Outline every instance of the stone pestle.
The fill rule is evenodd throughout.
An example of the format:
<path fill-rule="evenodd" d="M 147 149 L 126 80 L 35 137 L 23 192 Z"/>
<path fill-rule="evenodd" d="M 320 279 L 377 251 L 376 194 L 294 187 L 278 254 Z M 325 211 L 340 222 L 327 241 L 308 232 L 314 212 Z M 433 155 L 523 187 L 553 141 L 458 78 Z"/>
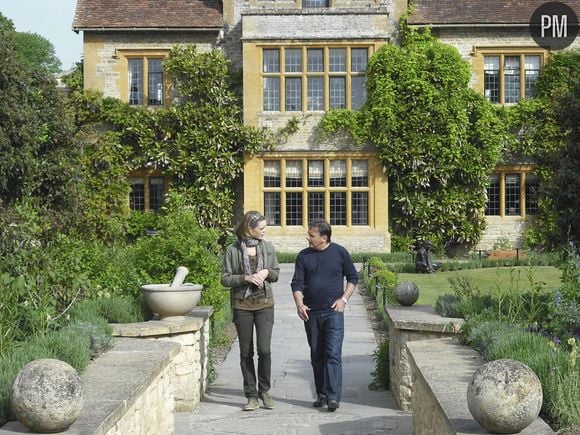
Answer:
<path fill-rule="evenodd" d="M 170 288 L 173 288 L 181 286 L 189 272 L 188 268 L 184 266 L 179 266 L 176 271 L 176 273 L 170 286 Z"/>

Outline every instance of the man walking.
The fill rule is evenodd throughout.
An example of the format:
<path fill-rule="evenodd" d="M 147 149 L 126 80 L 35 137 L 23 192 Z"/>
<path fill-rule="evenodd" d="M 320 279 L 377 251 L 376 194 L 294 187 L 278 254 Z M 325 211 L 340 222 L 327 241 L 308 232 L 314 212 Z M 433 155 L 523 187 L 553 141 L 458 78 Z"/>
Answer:
<path fill-rule="evenodd" d="M 317 397 L 313 404 L 314 407 L 321 407 L 326 404 L 330 413 L 339 408 L 342 386 L 342 346 L 344 334 L 344 309 L 358 282 L 358 274 L 348 251 L 340 245 L 331 242 L 331 226 L 326 221 L 318 220 L 310 223 L 307 238 L 309 247 L 299 253 L 295 262 L 295 270 L 291 285 L 298 315 L 304 322 L 311 357 Z M 345 277 L 347 282 L 345 288 L 344 281 Z"/>

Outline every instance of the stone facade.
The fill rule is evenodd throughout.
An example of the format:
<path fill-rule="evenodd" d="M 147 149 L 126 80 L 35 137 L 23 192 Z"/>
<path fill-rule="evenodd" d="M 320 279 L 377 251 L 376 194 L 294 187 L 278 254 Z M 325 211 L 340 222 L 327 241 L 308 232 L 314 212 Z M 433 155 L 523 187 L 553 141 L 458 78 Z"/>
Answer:
<path fill-rule="evenodd" d="M 169 341 L 180 345 L 180 352 L 175 358 L 173 364 L 175 412 L 190 412 L 201 399 L 207 387 L 208 377 L 208 362 L 207 345 L 209 342 L 209 318 L 200 329 L 194 332 L 189 332 L 170 334 L 166 336 L 158 336 L 147 338 L 153 340 Z"/>
<path fill-rule="evenodd" d="M 364 237 L 340 235 L 336 235 L 333 228 L 332 241 L 343 246 L 348 246 L 351 253 L 384 252 L 390 244 L 390 239 L 384 234 L 368 234 Z M 297 252 L 309 246 L 305 237 L 307 235 L 304 231 L 299 234 L 287 236 L 270 236 L 270 228 L 268 228 L 269 233 L 268 238 L 270 240 L 275 239 L 275 244 L 280 247 L 279 250 L 285 252 Z"/>
<path fill-rule="evenodd" d="M 490 49 L 508 53 L 525 53 L 541 55 L 545 63 L 550 54 L 547 50 L 540 48 L 533 39 L 530 34 L 528 26 L 524 25 L 512 26 L 498 27 L 434 27 L 432 33 L 443 42 L 456 48 L 460 54 L 470 65 L 472 70 L 470 86 L 477 91 L 483 93 L 483 52 Z M 514 248 L 521 248 L 523 244 L 522 235 L 525 228 L 525 214 L 519 216 L 486 216 L 487 227 L 475 249 L 480 250 L 492 249 L 495 243 L 502 241 L 509 241 Z M 568 49 L 580 48 L 580 37 L 576 39 Z M 517 165 L 511 168 L 514 173 L 521 173 Z M 505 172 L 510 171 L 510 166 L 501 168 Z M 526 172 L 533 172 L 533 166 L 526 170 Z"/>
<path fill-rule="evenodd" d="M 455 431 L 446 417 L 437 401 L 433 397 L 431 390 L 420 371 L 416 370 L 414 365 L 412 365 L 413 375 L 413 393 L 411 397 L 411 409 L 414 417 L 413 424 L 413 428 L 414 434 L 429 435 L 457 435 Z"/>
<path fill-rule="evenodd" d="M 395 38 L 397 22 L 407 3 L 399 1 L 332 1 L 325 8 L 303 8 L 301 1 L 271 1 L 251 0 L 243 3 L 234 2 L 235 13 L 231 16 L 240 20 L 243 55 L 244 120 L 247 124 L 276 131 L 286 127 L 291 120 L 297 120 L 297 129 L 287 136 L 270 151 L 247 159 L 244 170 L 244 195 L 239 208 L 263 210 L 269 218 L 264 196 L 263 183 L 263 160 L 321 161 L 359 159 L 367 160 L 369 165 L 367 223 L 359 226 L 350 223 L 350 201 L 345 202 L 347 219 L 345 223 L 333 226 L 333 241 L 342 244 L 352 252 L 390 252 L 391 239 L 388 226 L 388 189 L 387 178 L 372 146 L 359 146 L 346 137 L 322 138 L 316 129 L 325 111 L 306 110 L 306 103 L 302 104 L 302 110 L 286 112 L 282 96 L 280 110 L 268 111 L 264 110 L 262 52 L 266 48 L 279 50 L 316 48 L 321 50 L 365 48 L 369 57 L 382 46 Z M 286 207 L 290 207 L 283 199 L 286 192 L 282 193 L 279 213 L 281 224 L 269 222 L 268 238 L 282 251 L 295 253 L 306 246 L 304 238 L 310 214 L 304 210 L 310 207 L 307 199 L 311 192 L 304 183 L 301 223 L 285 223 Z M 329 214 L 334 212 L 327 193 L 324 201 L 325 217 L 332 222 Z M 328 99 L 328 68 L 324 67 L 324 98 Z M 346 107 L 350 104 L 350 79 L 345 79 Z M 303 99 L 306 93 L 305 87 L 301 94 Z M 328 107 L 329 102 L 325 102 L 322 107 Z M 303 67 L 300 74 L 306 75 Z"/>
<path fill-rule="evenodd" d="M 326 159 L 326 152 L 342 152 L 341 158 L 347 158 L 357 151 L 374 152 L 374 164 L 378 164 L 377 152 L 370 146 L 360 148 L 344 137 L 320 139 L 316 127 L 325 111 L 300 110 L 285 112 L 283 105 L 279 110 L 263 111 L 262 54 L 263 48 L 288 47 L 368 47 L 370 56 L 386 43 L 398 43 L 398 22 L 408 6 L 407 0 L 328 0 L 327 7 L 303 8 L 303 0 L 227 0 L 220 9 L 204 2 L 201 14 L 186 10 L 192 16 L 186 20 L 192 27 L 181 24 L 173 28 L 150 24 L 146 18 L 129 26 L 123 16 L 89 13 L 89 5 L 97 4 L 101 11 L 108 11 L 104 3 L 83 1 L 84 6 L 77 9 L 75 30 L 83 30 L 85 87 L 102 91 L 105 96 L 128 100 L 128 58 L 142 55 L 165 56 L 174 45 L 180 43 L 195 43 L 201 51 L 217 48 L 223 50 L 235 70 L 243 71 L 243 111 L 246 124 L 275 131 L 286 126 L 293 119 L 298 119 L 298 129 L 278 144 L 273 151 L 280 153 L 307 153 L 306 159 Z M 511 9 L 490 15 L 486 4 L 475 1 L 459 5 L 448 2 L 415 2 L 415 12 L 410 18 L 411 25 L 433 25 L 432 32 L 443 42 L 457 48 L 462 57 L 470 63 L 472 70 L 471 85 L 478 92 L 483 92 L 483 53 L 487 50 L 540 54 L 544 63 L 550 53 L 540 48 L 529 35 L 525 12 Z M 369 200 L 369 224 L 357 227 L 348 223 L 338 228 L 347 248 L 357 251 L 390 252 L 387 176 L 373 178 Z M 250 209 L 265 210 L 261 162 L 273 156 L 266 153 L 247 160 L 243 176 L 234 188 L 236 194 L 235 217 Z M 489 249 L 499 239 L 508 239 L 515 246 L 520 246 L 525 211 L 518 217 L 501 215 L 488 218 L 488 227 L 476 249 Z M 305 222 L 299 225 L 270 225 L 272 242 L 293 250 L 302 244 L 296 238 L 307 230 Z M 173 23 L 174 10 L 158 16 Z M 325 198 L 325 218 L 333 206 Z M 171 102 L 176 95 L 164 95 L 164 102 Z M 580 38 L 576 38 L 571 48 L 580 47 Z M 284 216 L 284 205 L 280 205 L 279 216 Z M 349 96 L 350 91 L 347 79 L 345 93 Z M 324 72 L 327 87 L 330 73 Z M 303 79 L 302 94 L 307 94 Z M 347 201 L 345 207 L 350 211 L 351 204 Z M 305 211 L 303 222 L 309 216 Z M 207 15 L 214 18 L 206 22 Z M 304 194 L 304 207 L 308 207 Z"/>
<path fill-rule="evenodd" d="M 503 241 L 509 241 L 512 245 L 513 248 L 521 248 L 523 243 L 522 236 L 522 232 L 525 227 L 525 218 L 509 216 L 505 217 L 493 216 L 487 216 L 487 227 L 482 236 L 476 248 L 480 250 L 488 250 L 493 249 L 496 244 Z"/>
<path fill-rule="evenodd" d="M 84 83 L 85 89 L 99 90 L 107 97 L 112 97 L 127 101 L 128 97 L 128 82 L 127 57 L 145 53 L 149 55 L 156 54 L 163 56 L 167 55 L 173 46 L 177 44 L 195 43 L 200 51 L 208 51 L 215 47 L 217 41 L 214 33 L 177 32 L 112 32 L 108 31 L 98 32 L 84 31 L 83 36 L 84 76 Z"/>

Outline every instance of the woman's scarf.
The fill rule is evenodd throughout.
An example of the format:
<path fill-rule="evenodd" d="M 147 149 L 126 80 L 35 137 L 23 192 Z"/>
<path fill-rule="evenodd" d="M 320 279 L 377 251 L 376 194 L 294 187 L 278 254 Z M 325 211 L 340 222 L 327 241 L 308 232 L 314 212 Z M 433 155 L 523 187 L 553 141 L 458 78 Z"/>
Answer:
<path fill-rule="evenodd" d="M 263 257 L 259 245 L 260 240 L 252 238 L 245 238 L 241 240 L 241 244 L 243 257 L 244 275 L 250 275 L 264 268 Z M 252 271 L 250 265 L 248 250 L 249 247 L 256 247 L 257 265 L 256 271 Z M 244 294 L 244 299 L 251 295 L 254 290 L 252 285 L 249 285 Z"/>

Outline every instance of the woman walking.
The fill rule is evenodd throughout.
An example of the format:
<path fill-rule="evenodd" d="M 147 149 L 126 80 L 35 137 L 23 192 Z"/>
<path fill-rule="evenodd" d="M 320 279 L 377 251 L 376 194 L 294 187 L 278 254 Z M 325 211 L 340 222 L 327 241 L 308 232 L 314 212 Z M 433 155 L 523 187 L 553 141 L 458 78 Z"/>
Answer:
<path fill-rule="evenodd" d="M 256 211 L 248 211 L 234 230 L 238 240 L 227 247 L 224 257 L 222 269 L 221 285 L 230 288 L 234 322 L 236 326 L 240 349 L 240 363 L 243 379 L 244 393 L 248 403 L 243 407 L 243 411 L 253 411 L 259 408 L 258 399 L 262 400 L 265 409 L 274 409 L 274 403 L 269 393 L 271 385 L 271 338 L 274 320 L 274 302 L 271 283 L 277 281 L 279 276 L 279 267 L 274 246 L 264 239 L 267 224 L 264 216 Z M 258 357 L 257 377 L 254 362 L 254 328 L 256 332 L 256 345 Z"/>

